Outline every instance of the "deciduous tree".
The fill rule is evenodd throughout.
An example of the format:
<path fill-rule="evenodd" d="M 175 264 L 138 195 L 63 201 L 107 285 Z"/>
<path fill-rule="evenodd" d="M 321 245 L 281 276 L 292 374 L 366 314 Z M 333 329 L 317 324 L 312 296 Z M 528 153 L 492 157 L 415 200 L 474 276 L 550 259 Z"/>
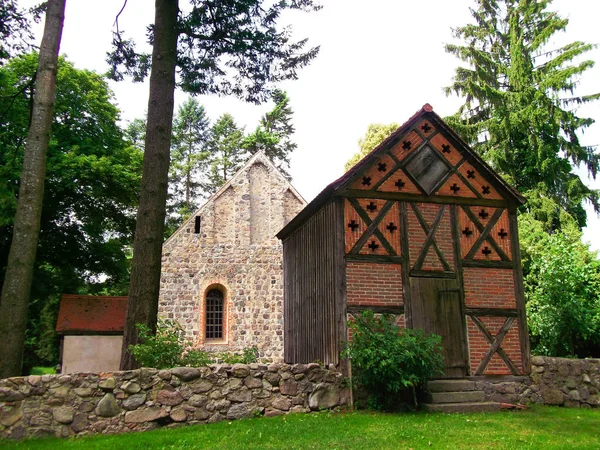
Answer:
<path fill-rule="evenodd" d="M 31 290 L 25 359 L 26 365 L 35 361 L 38 355 L 49 363 L 56 348 L 52 336 L 60 293 L 89 293 L 126 294 L 129 277 L 129 249 L 132 239 L 141 172 L 142 152 L 125 140 L 118 125 L 119 113 L 105 79 L 97 73 L 76 69 L 69 61 L 59 57 L 53 121 L 46 161 L 46 174 L 39 243 L 34 266 L 34 283 Z M 35 53 L 11 59 L 8 64 L 0 69 L 0 110 L 5 111 L 0 123 L 0 281 L 4 276 L 16 210 L 20 174 L 23 166 L 23 143 L 27 134 L 31 97 L 29 82 L 35 73 L 38 59 Z"/>
<path fill-rule="evenodd" d="M 154 330 L 156 325 L 160 277 L 161 250 L 164 227 L 173 108 L 173 93 L 177 84 L 189 93 L 234 95 L 251 102 L 260 102 L 268 98 L 274 84 L 283 80 L 296 78 L 298 70 L 309 63 L 317 54 L 318 48 L 304 50 L 307 40 L 292 42 L 289 28 L 278 29 L 278 20 L 283 10 L 294 9 L 308 11 L 317 9 L 312 0 L 282 0 L 274 3 L 261 0 L 192 0 L 187 11 L 180 11 L 177 0 L 155 0 L 155 21 L 149 32 L 153 48 L 152 56 L 137 53 L 132 41 L 122 39 L 121 33 L 115 33 L 115 50 L 109 57 L 113 77 L 118 79 L 129 73 L 135 79 L 143 79 L 152 64 L 143 175 L 135 238 L 130 290 L 121 364 L 122 369 L 135 367 L 135 362 L 127 350 L 128 346 L 138 342 L 136 323 L 144 324 Z M 179 80 L 174 76 L 178 67 Z"/>
<path fill-rule="evenodd" d="M 370 152 L 393 132 L 400 126 L 394 122 L 390 124 L 370 124 L 364 137 L 360 138 L 358 142 L 359 150 L 351 159 L 346 162 L 345 169 L 348 170 Z"/>

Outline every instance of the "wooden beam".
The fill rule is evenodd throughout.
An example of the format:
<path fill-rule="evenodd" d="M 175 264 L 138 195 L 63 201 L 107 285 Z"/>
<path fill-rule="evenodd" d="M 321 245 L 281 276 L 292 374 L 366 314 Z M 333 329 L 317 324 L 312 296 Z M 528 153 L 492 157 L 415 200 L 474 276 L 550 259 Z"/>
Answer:
<path fill-rule="evenodd" d="M 492 216 L 487 224 L 484 229 L 480 231 L 480 235 L 469 252 L 464 259 L 467 260 L 472 260 L 484 241 L 486 241 L 491 231 L 504 211 L 501 209 L 497 209 Z M 506 260 L 506 257 L 500 248 L 496 249 L 497 246 L 495 242 L 494 243 L 490 243 L 490 245 L 494 246 L 494 250 L 496 250 L 503 260 Z M 472 213 L 471 211 L 468 211 L 467 214 Z M 501 256 L 504 255 L 504 258 Z"/>
<path fill-rule="evenodd" d="M 519 321 L 519 337 L 521 348 L 523 370 L 525 374 L 529 374 L 531 369 L 530 360 L 530 344 L 528 328 L 526 316 L 524 288 L 523 283 L 523 277 L 521 261 L 520 248 L 518 240 L 518 228 L 516 212 L 513 208 L 509 212 L 509 224 L 511 236 L 511 248 L 514 264 L 514 281 L 516 302 Z"/>
<path fill-rule="evenodd" d="M 466 374 L 470 374 L 468 339 L 468 330 L 466 320 L 466 303 L 464 291 L 463 273 L 461 257 L 460 230 L 460 226 L 457 205 L 450 205 L 450 221 L 453 244 L 453 252 L 457 282 L 459 291 L 459 296 L 461 316 L 462 335 L 463 341 L 462 350 L 465 360 L 465 366 Z"/>
<path fill-rule="evenodd" d="M 494 221 L 495 213 L 488 223 L 488 228 L 492 223 L 492 226 L 485 237 L 485 239 L 492 247 L 496 251 L 503 261 L 510 261 L 510 258 L 506 255 L 502 249 L 496 242 L 489 234 L 501 216 L 503 211 L 501 210 L 497 210 L 496 213 L 501 212 Z M 469 208 L 462 207 L 463 210 L 474 224 L 478 230 L 481 234 L 480 239 L 487 227 L 484 227 L 476 216 Z M 471 251 L 478 249 L 481 244 L 479 240 L 472 247 Z M 464 258 L 467 259 L 468 255 Z"/>
<path fill-rule="evenodd" d="M 493 268 L 512 269 L 514 268 L 514 263 L 509 261 L 484 260 L 462 260 L 462 266 L 465 267 Z"/>
<path fill-rule="evenodd" d="M 452 271 L 428 270 L 410 270 L 410 277 L 425 278 L 441 278 L 456 279 L 456 273 Z"/>
<path fill-rule="evenodd" d="M 482 206 L 498 208 L 505 208 L 509 205 L 505 200 L 483 199 L 459 197 L 436 195 L 428 196 L 424 194 L 415 194 L 396 192 L 385 192 L 364 190 L 349 189 L 338 192 L 338 195 L 347 198 L 364 198 L 379 199 L 403 201 L 429 203 L 442 204 L 453 204 L 477 206 Z"/>
<path fill-rule="evenodd" d="M 469 316 L 478 316 L 509 317 L 517 317 L 519 312 L 515 309 L 507 308 L 470 308 L 466 307 L 465 314 Z"/>
<path fill-rule="evenodd" d="M 396 255 L 396 252 L 379 230 L 378 227 L 381 222 L 394 204 L 392 201 L 388 201 L 382 208 L 376 217 L 372 220 L 355 199 L 348 199 L 349 201 L 361 218 L 368 226 L 364 233 L 357 241 L 353 248 L 351 249 L 350 254 L 358 254 L 368 239 L 374 234 L 380 241 L 388 253 L 392 255 Z"/>
<path fill-rule="evenodd" d="M 400 214 L 401 232 L 402 284 L 403 297 L 405 308 L 405 326 L 408 328 L 412 328 L 412 304 L 410 284 L 410 254 L 408 230 L 408 208 L 406 202 L 400 202 L 399 207 Z"/>
<path fill-rule="evenodd" d="M 346 261 L 351 262 L 365 262 L 385 264 L 402 264 L 404 259 L 400 256 L 372 255 L 354 254 L 347 254 L 345 257 Z"/>
<path fill-rule="evenodd" d="M 367 310 L 372 311 L 376 314 L 385 314 L 383 313 L 400 315 L 405 313 L 404 305 L 394 306 L 376 306 L 368 305 L 370 306 L 362 305 L 348 305 L 347 308 L 348 313 L 353 314 L 359 314 Z"/>

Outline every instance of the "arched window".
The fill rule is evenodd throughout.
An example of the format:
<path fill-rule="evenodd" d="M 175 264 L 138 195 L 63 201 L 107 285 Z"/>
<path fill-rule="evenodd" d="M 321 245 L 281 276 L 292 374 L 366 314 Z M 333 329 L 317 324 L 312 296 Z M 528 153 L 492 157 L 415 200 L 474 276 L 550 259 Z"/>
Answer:
<path fill-rule="evenodd" d="M 210 289 L 206 295 L 206 311 L 205 334 L 205 339 L 209 340 L 212 339 L 223 339 L 224 317 L 224 300 L 223 293 L 217 289 Z"/>

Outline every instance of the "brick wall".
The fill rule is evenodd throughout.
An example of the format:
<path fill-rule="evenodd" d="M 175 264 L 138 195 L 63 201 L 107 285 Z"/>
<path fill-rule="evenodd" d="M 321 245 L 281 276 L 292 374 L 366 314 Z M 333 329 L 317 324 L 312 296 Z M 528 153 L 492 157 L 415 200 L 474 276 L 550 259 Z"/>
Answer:
<path fill-rule="evenodd" d="M 463 275 L 466 307 L 516 308 L 516 304 L 514 284 L 514 273 L 512 269 L 472 268 L 464 268 L 464 274 Z"/>
<path fill-rule="evenodd" d="M 372 306 L 399 306 L 403 304 L 402 283 L 401 266 L 393 264 L 383 264 L 360 262 L 348 262 L 346 271 L 347 275 L 347 301 L 349 305 Z"/>

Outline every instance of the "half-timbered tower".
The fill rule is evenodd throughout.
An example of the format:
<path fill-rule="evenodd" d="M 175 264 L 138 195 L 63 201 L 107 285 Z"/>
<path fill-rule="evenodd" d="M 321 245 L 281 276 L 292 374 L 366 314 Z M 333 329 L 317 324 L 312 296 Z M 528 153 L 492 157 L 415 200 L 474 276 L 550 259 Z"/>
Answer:
<path fill-rule="evenodd" d="M 398 322 L 407 327 L 424 329 L 442 336 L 445 353 L 446 377 L 456 378 L 471 375 L 506 374 L 518 375 L 528 373 L 528 341 L 517 230 L 516 209 L 525 199 L 509 186 L 433 112 L 430 104 L 425 106 L 342 177 L 328 186 L 278 234 L 284 248 L 285 362 L 309 362 L 317 360 L 337 364 L 342 346 L 347 337 L 347 316 L 365 309 L 396 314 Z"/>
<path fill-rule="evenodd" d="M 187 339 L 195 346 L 208 351 L 237 351 L 257 345 L 261 361 L 281 361 L 283 357 L 283 290 L 282 245 L 274 235 L 306 205 L 305 201 L 263 153 L 259 151 L 217 192 L 178 229 L 163 245 L 159 306 L 159 316 L 176 320 L 185 330 Z"/>

